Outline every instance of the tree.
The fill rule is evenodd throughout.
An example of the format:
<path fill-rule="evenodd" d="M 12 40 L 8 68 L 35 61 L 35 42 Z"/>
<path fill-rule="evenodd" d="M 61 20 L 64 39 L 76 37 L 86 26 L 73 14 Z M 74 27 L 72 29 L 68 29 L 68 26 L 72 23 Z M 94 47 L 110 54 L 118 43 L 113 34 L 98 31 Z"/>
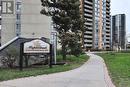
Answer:
<path fill-rule="evenodd" d="M 72 48 L 74 50 L 72 47 L 70 48 L 70 39 L 71 41 L 72 39 L 71 43 L 73 41 L 71 35 L 67 35 L 73 33 L 75 37 L 76 38 L 77 38 L 75 42 L 71 44 L 74 44 L 78 46 L 80 44 L 76 44 L 80 42 L 80 39 L 82 27 L 83 22 L 80 14 L 80 10 L 79 8 L 80 4 L 79 0 L 41 0 L 42 4 L 42 8 L 43 7 L 41 11 L 41 14 L 48 16 L 51 16 L 53 21 L 53 25 L 55 29 L 58 33 L 61 45 L 62 45 L 62 51 L 63 59 L 66 60 L 67 50 L 69 48 L 71 49 L 72 52 Z M 79 49 L 77 47 L 77 49 L 75 49 L 75 51 Z"/>

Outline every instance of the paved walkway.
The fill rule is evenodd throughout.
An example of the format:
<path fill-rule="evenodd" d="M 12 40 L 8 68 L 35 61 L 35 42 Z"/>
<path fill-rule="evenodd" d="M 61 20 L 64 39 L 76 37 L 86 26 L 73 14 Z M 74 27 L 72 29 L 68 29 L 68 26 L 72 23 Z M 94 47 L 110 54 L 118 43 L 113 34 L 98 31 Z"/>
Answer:
<path fill-rule="evenodd" d="M 74 70 L 69 71 L 60 73 L 53 74 L 47 75 L 43 75 L 35 77 L 24 78 L 12 80 L 8 81 L 0 82 L 0 87 L 115 87 L 112 83 L 110 77 L 109 79 L 108 73 L 106 67 L 102 58 L 93 54 L 90 54 L 89 52 L 90 59 L 82 66 L 81 67 Z"/>

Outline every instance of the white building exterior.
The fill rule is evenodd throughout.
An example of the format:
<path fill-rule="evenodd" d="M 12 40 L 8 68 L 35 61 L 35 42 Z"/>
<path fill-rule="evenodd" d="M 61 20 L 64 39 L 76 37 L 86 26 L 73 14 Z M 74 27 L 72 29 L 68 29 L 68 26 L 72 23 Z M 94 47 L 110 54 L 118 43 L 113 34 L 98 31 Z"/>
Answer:
<path fill-rule="evenodd" d="M 51 30 L 50 31 L 51 20 L 50 18 L 41 14 L 40 13 L 42 7 L 41 5 L 41 1 L 39 0 L 2 0 L 2 2 L 7 1 L 13 1 L 14 5 L 13 14 L 2 14 L 2 30 L 1 34 L 2 38 L 1 36 L 2 45 L 6 43 L 16 37 L 16 36 L 28 38 L 39 38 L 41 37 L 50 38 L 50 34 Z M 2 5 L 3 7 L 3 4 Z"/>

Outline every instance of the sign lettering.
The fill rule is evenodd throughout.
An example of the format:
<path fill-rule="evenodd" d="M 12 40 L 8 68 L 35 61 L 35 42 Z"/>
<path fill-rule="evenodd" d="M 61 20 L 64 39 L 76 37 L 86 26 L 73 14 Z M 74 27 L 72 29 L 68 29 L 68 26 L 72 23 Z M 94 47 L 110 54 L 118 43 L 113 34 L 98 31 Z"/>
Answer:
<path fill-rule="evenodd" d="M 49 53 L 50 51 L 50 45 L 47 43 L 41 40 L 32 40 L 34 41 L 24 43 L 24 53 Z"/>
<path fill-rule="evenodd" d="M 2 14 L 13 14 L 14 10 L 14 2 L 12 1 L 2 1 Z"/>

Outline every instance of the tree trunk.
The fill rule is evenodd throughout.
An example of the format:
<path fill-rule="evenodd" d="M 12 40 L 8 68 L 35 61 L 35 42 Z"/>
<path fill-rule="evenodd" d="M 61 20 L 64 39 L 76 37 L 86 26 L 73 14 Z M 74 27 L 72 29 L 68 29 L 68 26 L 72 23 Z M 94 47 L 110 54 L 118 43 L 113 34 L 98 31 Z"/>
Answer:
<path fill-rule="evenodd" d="M 63 44 L 62 47 L 62 54 L 63 60 L 66 60 L 66 51 L 65 44 Z"/>
<path fill-rule="evenodd" d="M 26 56 L 25 59 L 25 67 L 28 68 L 28 62 L 29 56 Z"/>

